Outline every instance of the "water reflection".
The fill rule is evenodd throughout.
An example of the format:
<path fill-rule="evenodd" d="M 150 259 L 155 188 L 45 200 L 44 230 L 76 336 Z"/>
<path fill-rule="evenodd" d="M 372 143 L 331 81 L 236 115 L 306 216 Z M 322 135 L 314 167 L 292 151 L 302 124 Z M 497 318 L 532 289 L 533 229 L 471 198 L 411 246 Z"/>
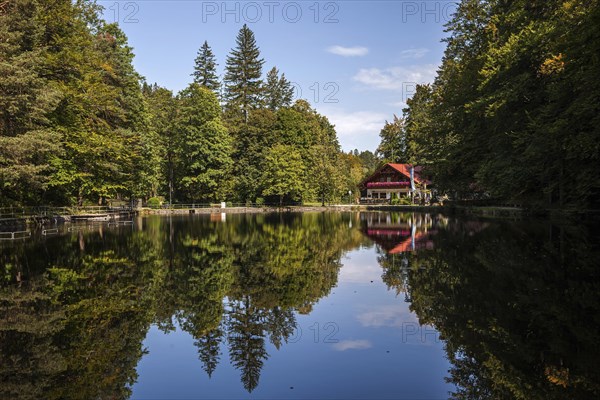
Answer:
<path fill-rule="evenodd" d="M 384 270 L 383 278 L 389 287 L 404 293 L 420 323 L 435 326 L 446 343 L 447 358 L 453 363 L 447 381 L 457 386 L 451 397 L 468 399 L 491 398 L 543 399 L 592 398 L 600 395 L 600 375 L 598 371 L 599 342 L 600 290 L 600 257 L 598 232 L 594 225 L 578 225 L 531 222 L 496 223 L 452 220 L 433 237 L 433 251 L 396 254 L 392 251 L 380 254 L 379 261 Z"/>
<path fill-rule="evenodd" d="M 378 244 L 387 254 L 399 254 L 413 251 L 421 249 L 433 249 L 433 244 L 432 236 L 436 233 L 438 228 L 446 226 L 448 219 L 440 215 L 433 216 L 429 214 L 417 213 L 392 213 L 366 212 L 361 214 L 362 232 L 374 242 Z"/>
<path fill-rule="evenodd" d="M 311 314 L 317 302 L 331 297 L 346 253 L 354 249 L 375 252 L 384 284 L 407 301 L 413 314 L 408 315 L 392 303 L 360 308 L 351 315 L 363 329 L 402 328 L 402 342 L 407 334 L 404 323 L 434 327 L 442 337 L 451 367 L 446 380 L 455 386 L 453 398 L 591 398 L 600 394 L 598 364 L 600 238 L 594 226 L 535 222 L 493 222 L 467 221 L 438 215 L 403 213 L 311 214 L 200 216 L 180 218 L 141 218 L 132 226 L 103 226 L 65 231 L 58 235 L 1 245 L 0 338 L 0 398 L 23 399 L 128 398 L 138 377 L 136 368 L 146 352 L 141 346 L 152 325 L 164 333 L 182 330 L 192 336 L 198 361 L 209 378 L 224 364 L 233 365 L 246 392 L 254 392 L 261 383 L 261 373 L 274 354 L 292 341 L 302 317 Z M 345 337 L 330 347 L 343 355 L 354 350 L 374 351 L 377 344 L 372 337 Z M 370 388 L 371 398 L 398 392 L 391 381 L 389 388 Z M 378 288 L 371 288 L 373 299 Z"/>
<path fill-rule="evenodd" d="M 123 227 L 74 230 L 66 235 L 3 246 L 0 255 L 3 264 L 2 305 L 0 332 L 1 398 L 45 398 L 52 399 L 127 398 L 137 377 L 135 368 L 143 353 L 140 345 L 151 324 L 155 323 L 165 332 L 175 330 L 176 325 L 193 336 L 204 370 L 210 376 L 221 361 L 220 344 L 226 340 L 231 364 L 238 368 L 243 386 L 250 392 L 258 385 L 262 366 L 269 356 L 264 348 L 267 340 L 278 348 L 286 342 L 295 328 L 295 312 L 309 313 L 313 304 L 328 293 L 336 283 L 342 252 L 362 243 L 360 234 L 348 228 L 350 215 L 299 214 L 287 215 L 234 216 L 232 224 L 207 218 L 181 219 L 149 218 L 138 221 L 138 229 Z"/>

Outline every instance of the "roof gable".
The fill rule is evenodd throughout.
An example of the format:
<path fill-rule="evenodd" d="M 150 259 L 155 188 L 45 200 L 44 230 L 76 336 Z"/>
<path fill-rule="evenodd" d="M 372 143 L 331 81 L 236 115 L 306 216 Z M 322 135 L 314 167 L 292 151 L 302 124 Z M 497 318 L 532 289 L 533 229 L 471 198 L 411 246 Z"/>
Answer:
<path fill-rule="evenodd" d="M 410 171 L 412 167 L 412 164 L 391 163 L 387 163 L 379 168 L 370 176 L 361 183 L 361 186 L 372 179 L 377 175 L 381 173 L 385 168 L 389 167 L 403 175 L 408 179 L 410 179 Z M 414 181 L 418 184 L 425 183 L 429 184 L 429 182 L 422 179 L 420 175 L 421 167 L 415 165 L 414 170 Z"/>

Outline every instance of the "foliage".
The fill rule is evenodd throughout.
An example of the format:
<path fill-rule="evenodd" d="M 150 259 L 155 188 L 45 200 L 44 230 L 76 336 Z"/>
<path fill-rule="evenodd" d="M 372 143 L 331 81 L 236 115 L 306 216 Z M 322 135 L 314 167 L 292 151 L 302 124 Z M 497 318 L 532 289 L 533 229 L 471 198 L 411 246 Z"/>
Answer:
<path fill-rule="evenodd" d="M 235 113 L 241 112 L 245 121 L 247 121 L 250 110 L 259 106 L 261 100 L 262 82 L 261 77 L 264 60 L 260 58 L 260 51 L 257 45 L 253 32 L 244 24 L 237 35 L 236 42 L 236 46 L 227 58 L 226 65 L 226 72 L 224 80 L 225 84 L 225 96 L 229 109 Z"/>
<path fill-rule="evenodd" d="M 293 97 L 293 88 L 291 83 L 285 78 L 285 74 L 281 74 L 279 78 L 279 72 L 276 67 L 273 67 L 267 74 L 266 82 L 263 89 L 264 91 L 264 105 L 268 108 L 274 111 L 282 107 L 288 107 L 291 105 Z"/>
<path fill-rule="evenodd" d="M 305 188 L 304 181 L 305 167 L 300 153 L 291 146 L 287 145 L 276 145 L 266 151 L 264 158 L 262 182 L 264 186 L 262 194 L 266 196 L 274 195 L 278 197 L 279 201 L 279 205 L 283 205 L 283 200 L 286 196 L 292 200 L 300 200 Z"/>
<path fill-rule="evenodd" d="M 192 75 L 194 78 L 194 82 L 218 94 L 220 86 L 216 70 L 217 65 L 215 56 L 206 40 L 199 50 L 195 62 L 194 71 Z"/>
<path fill-rule="evenodd" d="M 378 155 L 382 158 L 384 163 L 390 162 L 393 163 L 403 163 L 407 162 L 407 150 L 408 145 L 406 135 L 405 137 L 404 121 L 395 115 L 392 122 L 386 122 L 380 133 L 381 140 L 377 150 Z"/>
<path fill-rule="evenodd" d="M 382 145 L 386 150 L 391 144 L 397 155 L 407 150 L 406 161 L 425 166 L 433 178 L 438 190 L 457 198 L 469 199 L 483 196 L 533 207 L 595 209 L 600 203 L 600 170 L 595 166 L 600 158 L 597 97 L 600 90 L 596 76 L 600 75 L 596 54 L 600 48 L 600 37 L 596 28 L 600 19 L 598 1 L 569 1 L 531 2 L 523 0 L 510 2 L 474 0 L 462 0 L 447 27 L 449 34 L 442 64 L 433 85 L 420 85 L 404 112 L 404 125 L 401 136 L 408 142 L 395 143 L 386 135 L 382 137 Z"/>
<path fill-rule="evenodd" d="M 214 93 L 196 83 L 192 83 L 178 95 L 178 112 L 174 126 L 179 142 L 178 148 L 181 172 L 180 183 L 178 190 L 182 198 L 189 200 L 223 200 L 226 193 L 227 182 L 232 164 L 231 154 L 232 146 L 230 137 L 221 119 L 219 103 Z"/>
<path fill-rule="evenodd" d="M 146 203 L 148 207 L 155 209 L 157 209 L 161 207 L 162 203 L 161 199 L 157 197 L 153 197 L 149 199 L 148 199 L 147 203 Z"/>
<path fill-rule="evenodd" d="M 286 76 L 274 67 L 267 74 L 263 85 L 262 68 L 264 63 L 252 31 L 245 25 L 239 30 L 235 47 L 227 58 L 223 100 L 217 98 L 220 86 L 216 72 L 217 60 L 208 43 L 204 42 L 195 60 L 193 83 L 176 95 L 156 84 L 149 84 L 132 68 L 133 52 L 119 26 L 102 21 L 100 7 L 92 2 L 16 0 L 4 3 L 0 9 L 0 140 L 0 205 L 75 204 L 107 204 L 112 200 L 147 199 L 160 196 L 172 203 L 179 201 L 255 201 L 275 180 L 264 180 L 265 150 L 280 145 L 287 146 L 302 158 L 294 190 L 280 199 L 329 202 L 339 200 L 349 190 L 355 193 L 359 167 L 342 159 L 334 127 L 304 100 L 292 104 L 293 88 Z M 348 179 L 352 167 L 354 178 Z"/>

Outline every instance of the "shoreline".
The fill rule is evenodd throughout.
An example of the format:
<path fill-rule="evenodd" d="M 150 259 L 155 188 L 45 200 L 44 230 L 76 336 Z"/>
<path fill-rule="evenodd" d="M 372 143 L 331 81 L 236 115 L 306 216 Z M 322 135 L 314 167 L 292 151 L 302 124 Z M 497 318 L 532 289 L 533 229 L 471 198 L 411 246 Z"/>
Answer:
<path fill-rule="evenodd" d="M 392 212 L 409 212 L 442 213 L 457 215 L 465 215 L 482 217 L 503 218 L 511 218 L 529 216 L 529 213 L 525 209 L 514 207 L 479 207 L 457 206 L 445 206 L 435 205 L 431 206 L 411 205 L 340 205 L 318 206 L 286 206 L 278 207 L 274 206 L 252 207 L 228 207 L 224 208 L 216 207 L 175 209 L 157 209 L 143 208 L 138 211 L 140 215 L 171 215 L 227 213 L 231 214 L 248 213 L 266 213 L 299 212 L 362 212 L 369 211 Z"/>
<path fill-rule="evenodd" d="M 226 214 L 255 214 L 278 213 L 327 212 L 404 212 L 437 213 L 453 216 L 493 219 L 512 219 L 543 218 L 556 220 L 586 218 L 590 216 L 594 218 L 600 216 L 600 211 L 594 210 L 533 210 L 516 207 L 496 206 L 440 205 L 400 205 L 336 204 L 334 205 L 320 206 L 316 205 L 273 206 L 228 207 L 222 208 L 217 206 L 211 207 L 157 209 L 145 208 L 131 209 L 127 212 L 112 214 L 100 219 L 106 222 L 113 221 L 120 221 L 134 216 L 159 215 Z M 88 220 L 93 221 L 98 219 L 91 215 L 71 214 L 57 214 L 53 215 L 37 216 L 15 216 L 7 218 L 0 218 L 0 227 L 15 227 L 31 225 L 44 226 Z"/>

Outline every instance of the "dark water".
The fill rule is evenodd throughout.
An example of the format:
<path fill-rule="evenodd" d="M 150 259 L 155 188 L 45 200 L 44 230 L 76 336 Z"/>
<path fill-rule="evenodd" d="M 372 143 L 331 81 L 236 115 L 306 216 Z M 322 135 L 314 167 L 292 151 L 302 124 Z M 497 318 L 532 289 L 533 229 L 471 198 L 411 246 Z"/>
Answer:
<path fill-rule="evenodd" d="M 280 215 L 227 215 L 138 218 L 133 225 L 86 224 L 61 227 L 59 234 L 0 242 L 0 399 L 193 399 L 210 398 L 387 399 L 500 398 L 540 399 L 593 398 L 600 397 L 600 237 L 595 222 L 571 224 L 542 221 L 473 221 L 428 214 L 340 213 L 308 213 Z"/>

